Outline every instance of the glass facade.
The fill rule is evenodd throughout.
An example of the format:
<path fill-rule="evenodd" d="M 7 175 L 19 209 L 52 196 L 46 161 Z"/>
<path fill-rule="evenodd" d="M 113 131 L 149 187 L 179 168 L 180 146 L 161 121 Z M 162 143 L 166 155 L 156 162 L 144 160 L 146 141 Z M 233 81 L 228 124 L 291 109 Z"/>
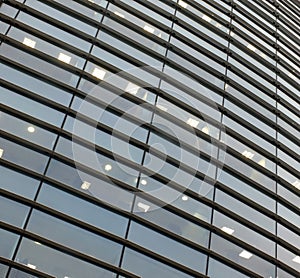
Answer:
<path fill-rule="evenodd" d="M 300 69 L 300 2 L 295 0 L 33 0 L 2 0 L 0 6 L 1 104 L 0 185 L 0 277 L 56 277 L 60 278 L 133 277 L 197 277 L 226 278 L 252 277 L 277 278 L 300 277 Z"/>

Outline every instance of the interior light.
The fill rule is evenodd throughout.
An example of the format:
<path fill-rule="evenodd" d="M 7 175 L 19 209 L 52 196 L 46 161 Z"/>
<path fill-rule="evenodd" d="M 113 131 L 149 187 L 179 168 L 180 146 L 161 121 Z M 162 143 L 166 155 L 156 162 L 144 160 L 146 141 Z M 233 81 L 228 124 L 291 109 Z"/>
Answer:
<path fill-rule="evenodd" d="M 235 35 L 236 34 L 232 31 L 230 31 L 230 36 L 234 37 Z"/>
<path fill-rule="evenodd" d="M 91 184 L 90 182 L 84 181 L 81 186 L 81 189 L 88 190 Z"/>
<path fill-rule="evenodd" d="M 263 159 L 262 159 L 257 163 L 260 165 L 264 167 L 266 166 L 266 161 L 264 157 Z"/>
<path fill-rule="evenodd" d="M 36 266 L 32 264 L 29 264 L 28 262 L 27 266 L 32 269 L 36 269 Z"/>
<path fill-rule="evenodd" d="M 36 41 L 30 39 L 26 37 L 25 37 L 23 41 L 23 44 L 29 47 L 34 48 L 35 48 L 36 42 Z"/>
<path fill-rule="evenodd" d="M 112 170 L 112 166 L 110 164 L 106 164 L 104 167 L 105 171 L 109 171 Z"/>
<path fill-rule="evenodd" d="M 143 29 L 148 32 L 153 33 L 154 33 L 155 29 L 147 25 L 145 25 Z"/>
<path fill-rule="evenodd" d="M 150 206 L 145 204 L 141 202 L 138 202 L 137 206 L 142 209 L 146 212 L 149 210 Z"/>
<path fill-rule="evenodd" d="M 300 180 L 296 180 L 296 181 L 292 183 L 293 186 L 300 190 Z"/>
<path fill-rule="evenodd" d="M 223 231 L 228 234 L 232 235 L 234 232 L 234 230 L 228 227 L 224 226 L 220 229 Z"/>
<path fill-rule="evenodd" d="M 34 243 L 37 245 L 43 245 L 39 242 L 35 241 Z"/>
<path fill-rule="evenodd" d="M 58 60 L 59 60 L 68 64 L 70 63 L 71 59 L 71 57 L 63 53 L 59 53 Z"/>
<path fill-rule="evenodd" d="M 147 185 L 147 180 L 143 179 L 141 179 L 141 184 L 143 185 Z"/>
<path fill-rule="evenodd" d="M 90 2 L 95 3 L 94 0 L 87 0 Z"/>
<path fill-rule="evenodd" d="M 229 86 L 226 82 L 225 86 L 225 90 L 227 90 Z"/>
<path fill-rule="evenodd" d="M 27 129 L 27 131 L 31 133 L 35 132 L 35 128 L 33 126 L 29 126 Z"/>
<path fill-rule="evenodd" d="M 244 250 L 238 255 L 241 257 L 246 259 L 250 259 L 253 255 L 249 252 L 245 250 Z"/>
<path fill-rule="evenodd" d="M 249 151 L 246 150 L 241 154 L 247 158 L 252 159 L 254 156 L 254 154 Z"/>
<path fill-rule="evenodd" d="M 193 127 L 197 127 L 197 126 L 199 123 L 200 122 L 194 119 L 190 118 L 185 122 L 188 124 Z"/>
<path fill-rule="evenodd" d="M 265 60 L 266 56 L 265 54 L 261 52 L 260 54 L 261 58 L 262 56 Z"/>
<path fill-rule="evenodd" d="M 104 77 L 106 73 L 107 72 L 98 68 L 94 68 L 94 69 L 92 73 L 93 76 L 99 79 L 103 80 Z"/>
<path fill-rule="evenodd" d="M 0 158 L 3 156 L 4 150 L 0 148 Z"/>
<path fill-rule="evenodd" d="M 216 27 L 219 28 L 223 27 L 222 26 L 220 23 L 216 23 Z"/>
<path fill-rule="evenodd" d="M 140 88 L 139 86 L 133 83 L 129 82 L 126 88 L 125 87 L 125 92 L 132 93 L 130 94 L 136 95 L 138 91 Z"/>
<path fill-rule="evenodd" d="M 292 261 L 297 263 L 300 264 L 300 256 L 297 256 L 293 258 Z"/>
<path fill-rule="evenodd" d="M 211 22 L 212 19 L 206 15 L 203 15 L 202 17 L 205 21 L 210 22 Z"/>
<path fill-rule="evenodd" d="M 184 195 L 180 198 L 184 201 L 187 201 L 188 200 L 188 196 Z"/>
<path fill-rule="evenodd" d="M 185 8 L 187 8 L 188 4 L 185 2 L 181 0 L 179 0 L 178 4 L 182 7 Z"/>
<path fill-rule="evenodd" d="M 201 131 L 205 133 L 205 134 L 209 134 L 209 128 L 206 126 L 202 128 Z"/>
<path fill-rule="evenodd" d="M 125 18 L 125 16 L 119 12 L 116 11 L 113 13 L 122 18 Z"/>
<path fill-rule="evenodd" d="M 253 45 L 249 44 L 248 45 L 247 47 L 251 50 L 254 51 L 256 51 L 256 49 Z"/>

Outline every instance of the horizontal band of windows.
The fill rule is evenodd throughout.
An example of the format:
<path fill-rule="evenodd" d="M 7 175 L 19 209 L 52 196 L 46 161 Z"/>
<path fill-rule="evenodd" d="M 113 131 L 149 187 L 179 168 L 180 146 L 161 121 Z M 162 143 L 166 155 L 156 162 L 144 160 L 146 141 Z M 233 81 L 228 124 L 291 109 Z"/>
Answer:
<path fill-rule="evenodd" d="M 176 118 L 172 118 L 171 116 L 170 120 L 175 121 L 176 121 Z M 204 137 L 201 135 L 203 135 L 200 131 L 199 135 L 202 137 Z M 123 115 L 121 114 L 124 112 L 120 111 L 119 115 Z M 98 103 L 97 103 L 98 105 L 100 104 Z M 75 114 L 77 113 L 75 112 L 74 112 Z M 236 117 L 234 116 L 233 116 L 234 118 Z M 284 162 L 283 165 L 285 165 Z M 160 112 L 163 113 L 165 112 Z M 141 124 L 143 124 L 142 122 Z M 235 134 L 234 132 L 233 134 Z M 105 107 L 105 104 L 104 105 Z M 209 141 L 209 138 L 208 139 Z"/>
<path fill-rule="evenodd" d="M 0 257 L 0 263 L 13 268 L 21 271 L 26 273 L 30 275 L 33 275 L 37 277 L 44 278 L 55 278 L 55 277 L 48 274 L 42 272 L 38 270 L 30 268 L 26 265 L 13 261 L 3 257 Z"/>
<path fill-rule="evenodd" d="M 163 184 L 167 184 L 170 186 L 174 187 L 174 189 L 177 189 L 181 191 L 185 191 L 187 189 L 178 184 L 176 184 L 168 179 L 158 174 L 152 172 L 136 164 L 131 162 L 126 159 L 122 159 L 113 154 L 111 154 L 111 152 L 106 150 L 102 150 L 102 154 L 108 157 L 115 158 L 117 157 L 119 161 L 125 162 L 128 166 L 132 167 L 136 167 L 140 168 L 141 171 L 147 175 L 149 175 L 149 174 L 155 179 L 162 182 Z M 74 164 L 73 160 L 62 156 L 56 153 L 53 153 L 53 157 L 54 157 L 59 160 L 68 165 L 73 166 Z M 32 148 L 41 150 L 41 147 L 33 146 L 33 144 L 28 142 L 26 142 L 26 146 Z M 265 210 L 264 213 L 267 213 L 269 217 L 276 218 L 277 217 L 267 210 Z M 245 198 L 240 195 L 241 194 L 236 194 L 236 195 L 241 197 L 239 198 Z M 25 145 L 25 141 L 22 140 L 21 144 Z M 250 201 L 251 204 L 256 206 L 254 202 Z M 83 170 L 87 167 L 83 165 L 82 164 L 83 169 L 81 170 Z M 16 137 L 14 137 L 14 141 L 18 141 Z M 44 150 L 44 153 L 47 153 L 47 150 Z M 243 199 L 244 204 L 246 202 L 245 199 Z M 206 177 L 206 180 L 209 181 L 208 177 Z M 77 162 L 77 167 L 78 169 L 79 165 Z M 228 166 L 224 166 L 224 168 L 228 168 Z M 287 225 L 290 227 L 291 229 L 291 225 Z M 198 194 L 194 192 L 193 194 Z M 214 181 L 211 182 L 214 183 Z M 101 148 L 96 148 L 99 149 Z"/>
<path fill-rule="evenodd" d="M 79 226 L 95 233 L 101 234 L 101 236 L 105 236 L 108 238 L 115 240 L 120 243 L 125 243 L 125 245 L 129 244 L 129 248 L 132 245 L 128 241 L 124 242 L 124 240 L 117 237 L 108 233 L 102 231 L 94 227 L 81 222 L 63 214 L 57 212 L 42 205 L 36 203 L 32 204 L 33 202 L 20 197 L 17 197 L 13 194 L 4 191 L 4 195 L 9 198 L 14 199 L 16 198 L 23 203 L 24 203 L 44 212 L 49 213 L 53 216 L 63 220 Z M 219 259 L 221 258 L 216 254 L 212 254 L 214 253 L 193 243 L 188 240 L 184 239 L 179 236 L 174 234 L 168 230 L 166 230 L 157 225 L 144 220 L 134 215 L 130 218 L 132 218 L 138 222 L 151 228 L 157 230 L 161 233 L 165 234 L 170 237 L 174 238 L 178 241 L 188 245 L 197 250 L 204 253 L 208 252 L 208 253 Z M 277 260 L 270 256 L 265 254 L 237 239 L 233 238 L 229 235 L 216 228 L 209 225 L 212 231 L 234 243 L 244 247 L 254 253 L 276 264 L 277 264 Z M 37 240 L 38 242 L 42 242 L 41 240 Z M 188 218 L 192 216 L 187 215 Z M 139 248 L 135 250 L 140 251 Z M 285 266 L 284 269 L 287 270 Z M 282 264 L 279 262 L 281 265 L 282 268 Z"/>
<path fill-rule="evenodd" d="M 80 55 L 86 55 L 84 53 Z"/>
<path fill-rule="evenodd" d="M 175 121 L 176 123 L 176 118 L 175 118 L 171 116 L 170 121 L 174 122 Z M 203 133 L 201 132 L 198 134 L 205 139 L 206 139 Z M 227 132 L 234 135 L 234 137 L 236 137 L 236 133 L 234 132 Z M 156 130 L 156 132 L 158 132 L 160 134 L 163 132 L 159 130 Z M 120 113 L 117 115 L 122 115 L 123 112 L 121 110 Z M 240 139 L 244 137 L 238 138 L 240 137 L 236 138 L 241 141 L 244 141 Z M 69 112 L 72 113 L 75 115 L 77 115 L 76 114 L 75 110 L 74 112 Z M 233 117 L 236 121 L 236 115 L 233 115 Z M 170 139 L 170 135 L 166 135 L 168 136 L 166 138 Z M 140 124 L 144 125 L 146 123 L 141 122 Z M 152 129 L 152 130 L 154 129 L 148 126 L 148 128 Z M 285 164 L 286 163 L 282 163 L 283 167 Z M 15 113 L 13 114 L 18 115 L 18 113 Z M 208 140 L 210 140 L 209 136 L 207 139 Z M 241 157 L 240 153 L 238 156 L 239 157 Z M 251 161 L 247 161 L 248 164 Z M 273 178 L 273 175 L 270 176 Z M 188 149 L 189 149 L 188 145 L 187 148 Z M 270 158 L 274 159 L 273 157 Z M 147 126 L 146 124 L 145 128 Z M 185 127 L 185 125 L 182 126 Z M 111 131 L 108 132 L 111 133 Z M 175 139 L 174 143 L 176 141 Z M 217 143 L 217 142 L 218 141 L 214 142 Z M 105 108 L 105 103 L 104 106 Z M 257 166 L 256 164 L 255 166 Z"/>
<path fill-rule="evenodd" d="M 46 123 L 43 123 L 38 120 L 14 110 L 10 108 L 6 109 L 3 107 L 5 111 L 6 111 L 10 114 L 20 118 L 25 119 L 37 125 L 47 129 L 47 130 L 51 130 L 57 133 L 62 132 L 62 135 L 67 138 L 71 138 L 68 132 L 64 132 L 59 129 L 52 126 Z M 123 134 L 115 130 L 113 135 L 122 140 L 127 141 L 137 147 L 141 149 L 147 149 L 151 148 L 149 146 L 133 138 L 128 137 L 128 135 Z M 156 127 L 147 126 L 147 129 L 152 132 L 156 133 L 164 138 L 169 141 L 176 143 L 176 138 L 172 138 L 170 134 L 164 132 Z M 180 147 L 184 149 L 193 154 L 198 154 L 198 151 L 188 144 L 181 142 Z M 108 134 L 112 134 L 112 129 L 102 124 L 98 124 L 97 128 L 107 133 Z M 228 147 L 228 153 L 233 154 L 243 160 L 241 154 Z M 79 117 L 86 123 L 91 126 L 95 126 L 94 121 L 83 117 Z M 250 162 L 250 160 L 244 159 L 247 164 L 255 166 L 260 167 L 259 165 L 255 164 L 255 162 Z M 204 159 L 208 160 L 211 158 L 203 153 L 201 155 Z M 70 111 L 70 115 L 76 116 L 76 111 Z M 240 140 L 240 136 L 237 137 L 237 139 Z M 274 194 L 273 198 L 277 198 Z M 177 165 L 174 161 L 173 163 Z"/>
<path fill-rule="evenodd" d="M 31 232 L 22 230 L 22 229 L 13 226 L 9 224 L 3 223 L 5 222 L 0 222 L 0 227 L 6 230 L 11 232 L 22 236 L 31 240 L 36 241 L 46 246 L 54 249 L 63 253 L 79 259 L 86 262 L 113 272 L 116 273 L 124 275 L 126 277 L 134 278 L 138 278 L 139 277 L 135 275 L 120 268 L 102 261 L 101 261 L 94 257 L 86 255 L 78 251 L 76 251 L 70 248 L 57 243 L 53 241 L 49 240 Z"/>

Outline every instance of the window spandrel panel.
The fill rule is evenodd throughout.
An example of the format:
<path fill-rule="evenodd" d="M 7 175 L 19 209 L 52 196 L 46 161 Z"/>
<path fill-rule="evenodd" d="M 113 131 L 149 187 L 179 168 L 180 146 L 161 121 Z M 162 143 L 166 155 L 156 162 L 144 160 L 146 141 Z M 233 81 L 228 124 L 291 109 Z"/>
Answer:
<path fill-rule="evenodd" d="M 35 195 L 37 188 L 40 183 L 40 181 L 13 170 L 5 167 L 1 165 L 0 170 L 1 179 L 0 184 L 0 188 L 19 195 L 24 197 L 32 199 Z"/>
<path fill-rule="evenodd" d="M 206 260 L 206 255 L 205 255 L 179 243 L 160 234 L 138 224 L 134 222 L 132 222 L 129 230 L 128 239 L 144 247 L 168 258 L 179 263 L 203 273 L 205 272 Z"/>
<path fill-rule="evenodd" d="M 26 229 L 31 232 L 75 250 L 111 264 L 118 265 L 121 252 L 121 245 L 93 233 L 60 220 L 41 212 L 34 210 L 31 215 L 30 220 Z"/>
<path fill-rule="evenodd" d="M 36 94 L 63 105 L 68 106 L 70 102 L 72 95 L 68 92 L 58 88 L 45 81 L 33 77 L 26 73 L 13 68 L 3 64 L 0 65 L 1 73 L 1 77 L 6 80 L 14 84 L 30 91 Z"/>
<path fill-rule="evenodd" d="M 35 242 L 25 238 L 23 238 L 18 251 L 15 261 L 17 262 L 31 267 L 56 277 L 97 277 L 97 276 L 104 277 L 116 277 L 116 275 L 107 270 L 101 268 L 74 257 L 41 244 L 36 244 Z"/>
<path fill-rule="evenodd" d="M 128 220 L 120 215 L 114 213 L 98 205 L 92 203 L 79 197 L 74 196 L 61 190 L 54 188 L 47 184 L 43 184 L 43 186 L 38 197 L 37 201 L 51 208 L 94 226 L 117 235 L 124 236 L 126 229 Z"/>
<path fill-rule="evenodd" d="M 144 278 L 160 277 L 169 278 L 186 278 L 190 277 L 190 276 L 175 269 L 171 267 L 164 263 L 157 261 L 153 259 L 148 256 L 141 254 L 128 248 L 125 248 L 124 257 L 122 263 L 122 268 L 123 268 Z"/>
<path fill-rule="evenodd" d="M 23 51 L 11 46 L 6 44 L 2 44 L 0 51 L 0 55 L 1 54 L 5 57 L 10 59 L 15 62 L 25 65 L 29 68 L 39 72 L 43 74 L 56 79 L 68 85 L 73 86 L 77 84 L 78 80 L 78 76 L 64 69 L 57 65 L 50 64 L 49 62 L 30 54 L 29 55 L 29 51 L 24 49 Z M 64 63 L 64 62 L 57 59 L 57 63 Z"/>
<path fill-rule="evenodd" d="M 19 236 L 18 235 L 7 231 L 3 229 L 0 229 L 0 247 L 1 245 L 0 252 L 0 256 L 5 258 L 8 259 L 12 259 L 13 254 L 16 247 Z M 4 271 L 4 267 L 3 269 L 1 264 L 0 266 L 0 276 Z M 4 275 L 0 277 L 5 277 Z"/>
<path fill-rule="evenodd" d="M 11 200 L 1 196 L 0 199 L 0 210 L 2 213 L 0 215 L 0 220 L 11 225 L 22 228 L 24 224 L 30 208 L 20 203 Z M 5 215 L 3 212 L 6 212 Z"/>

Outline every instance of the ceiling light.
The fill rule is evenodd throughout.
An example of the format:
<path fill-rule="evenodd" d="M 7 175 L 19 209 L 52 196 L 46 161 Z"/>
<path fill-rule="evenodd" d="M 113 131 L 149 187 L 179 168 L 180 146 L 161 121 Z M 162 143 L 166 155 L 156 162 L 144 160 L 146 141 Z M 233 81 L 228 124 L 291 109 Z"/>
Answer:
<path fill-rule="evenodd" d="M 150 206 L 145 204 L 141 202 L 138 202 L 137 206 L 142 209 L 146 212 L 149 210 Z"/>
<path fill-rule="evenodd" d="M 266 56 L 265 54 L 261 52 L 260 54 L 261 58 L 262 56 L 265 60 Z"/>
<path fill-rule="evenodd" d="M 254 154 L 249 151 L 246 150 L 241 154 L 247 158 L 252 159 L 254 156 Z"/>
<path fill-rule="evenodd" d="M 185 122 L 188 124 L 193 127 L 197 127 L 197 126 L 199 123 L 200 122 L 194 119 L 190 118 Z"/>
<path fill-rule="evenodd" d="M 154 33 L 155 29 L 147 25 L 145 25 L 143 29 L 148 32 L 153 33 Z"/>
<path fill-rule="evenodd" d="M 90 182 L 84 181 L 81 186 L 81 189 L 88 190 L 91 184 Z"/>
<path fill-rule="evenodd" d="M 36 42 L 36 41 L 30 39 L 26 37 L 25 37 L 23 41 L 23 44 L 29 47 L 34 48 L 35 48 Z"/>
<path fill-rule="evenodd" d="M 205 21 L 210 22 L 211 22 L 212 19 L 206 15 L 203 15 L 202 17 Z"/>
<path fill-rule="evenodd" d="M 300 256 L 296 256 L 296 257 L 292 259 L 292 261 L 297 263 L 300 264 Z"/>
<path fill-rule="evenodd" d="M 39 242 L 35 241 L 34 243 L 37 245 L 43 245 Z"/>
<path fill-rule="evenodd" d="M 27 266 L 32 269 L 36 269 L 36 266 L 32 264 L 29 264 L 28 262 Z"/>
<path fill-rule="evenodd" d="M 112 166 L 110 164 L 106 164 L 104 167 L 105 171 L 109 171 L 112 170 Z"/>
<path fill-rule="evenodd" d="M 250 259 L 252 256 L 253 255 L 249 252 L 245 250 L 244 250 L 238 255 L 241 257 L 246 259 Z"/>
<path fill-rule="evenodd" d="M 125 18 L 125 16 L 119 12 L 116 11 L 113 13 L 122 18 Z"/>
<path fill-rule="evenodd" d="M 184 195 L 180 198 L 184 201 L 187 201 L 188 200 L 188 196 Z"/>
<path fill-rule="evenodd" d="M 266 161 L 264 157 L 263 159 L 262 159 L 257 163 L 260 165 L 264 167 L 266 166 Z"/>
<path fill-rule="evenodd" d="M 4 150 L 0 148 L 0 158 L 3 156 Z"/>
<path fill-rule="evenodd" d="M 92 73 L 93 76 L 99 79 L 103 80 L 104 77 L 106 73 L 107 72 L 98 68 L 94 68 L 94 69 Z"/>
<path fill-rule="evenodd" d="M 247 47 L 251 50 L 254 51 L 256 51 L 256 49 L 253 45 L 249 44 L 248 45 Z"/>
<path fill-rule="evenodd" d="M 27 131 L 31 133 L 35 132 L 35 128 L 33 126 L 29 126 L 27 129 Z"/>
<path fill-rule="evenodd" d="M 296 180 L 296 181 L 292 183 L 293 186 L 300 190 L 300 180 Z"/>
<path fill-rule="evenodd" d="M 228 234 L 232 235 L 234 232 L 234 230 L 225 226 L 224 226 L 220 229 L 223 231 Z"/>
<path fill-rule="evenodd" d="M 179 0 L 178 4 L 182 7 L 185 8 L 187 8 L 188 4 L 185 2 L 181 0 Z"/>
<path fill-rule="evenodd" d="M 141 184 L 143 185 L 147 185 L 147 180 L 143 179 L 141 179 Z"/>
<path fill-rule="evenodd" d="M 201 131 L 205 133 L 205 134 L 209 134 L 209 128 L 206 126 L 202 128 Z"/>
<path fill-rule="evenodd" d="M 138 91 L 140 88 L 139 86 L 133 83 L 129 82 L 126 88 L 125 87 L 125 92 L 132 93 L 130 94 L 136 95 Z"/>
<path fill-rule="evenodd" d="M 58 60 L 59 60 L 68 64 L 70 63 L 71 59 L 71 57 L 63 53 L 59 53 Z"/>
<path fill-rule="evenodd" d="M 233 37 L 235 36 L 235 33 L 232 31 L 230 31 L 230 36 Z"/>

